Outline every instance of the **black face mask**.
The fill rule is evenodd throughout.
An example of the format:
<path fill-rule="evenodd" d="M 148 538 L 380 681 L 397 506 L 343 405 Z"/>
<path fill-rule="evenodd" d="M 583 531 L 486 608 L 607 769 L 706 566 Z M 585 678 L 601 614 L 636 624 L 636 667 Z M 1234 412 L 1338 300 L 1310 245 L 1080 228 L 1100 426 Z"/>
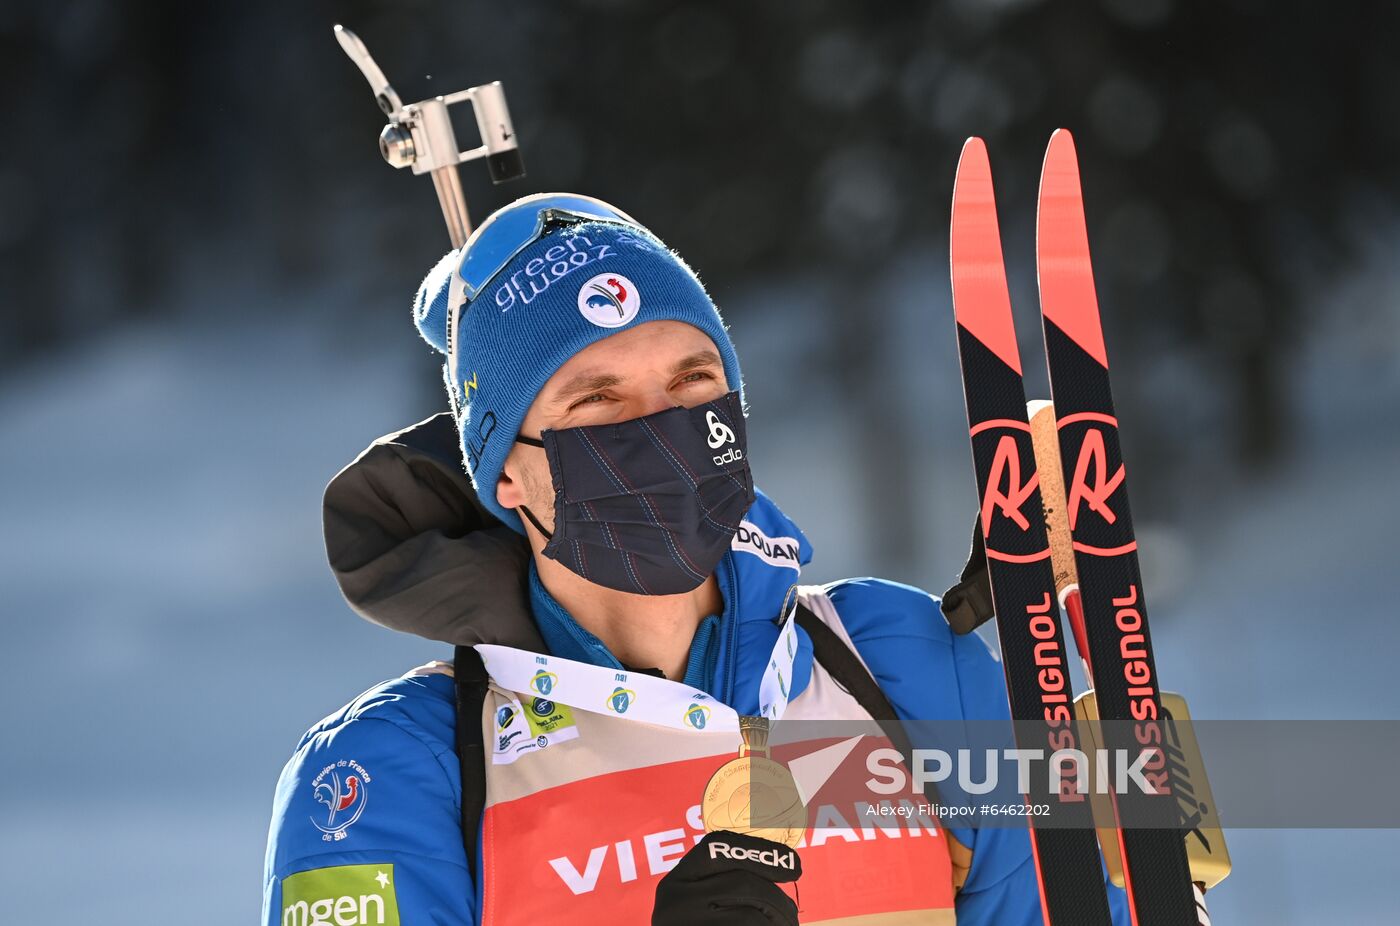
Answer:
<path fill-rule="evenodd" d="M 520 510 L 547 539 L 544 554 L 591 582 L 620 591 L 651 595 L 679 594 L 695 589 L 711 575 L 731 543 L 741 519 L 755 498 L 747 456 L 746 438 L 738 393 L 731 392 L 719 399 L 691 408 L 673 408 L 624 422 L 544 431 L 541 440 L 518 436 L 518 442 L 545 448 L 555 493 L 555 532 L 547 532 L 525 505 Z"/>

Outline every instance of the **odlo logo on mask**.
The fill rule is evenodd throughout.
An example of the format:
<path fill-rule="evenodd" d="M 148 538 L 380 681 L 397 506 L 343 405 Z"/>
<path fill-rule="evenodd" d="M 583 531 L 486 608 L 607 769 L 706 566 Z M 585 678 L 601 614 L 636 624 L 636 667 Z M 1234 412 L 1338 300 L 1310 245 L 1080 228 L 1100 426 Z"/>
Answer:
<path fill-rule="evenodd" d="M 711 449 L 717 449 L 727 443 L 735 443 L 735 432 L 727 425 L 711 410 L 707 410 L 705 418 L 709 429 L 708 444 Z M 743 459 L 743 449 L 736 447 L 731 447 L 728 451 L 712 458 L 715 465 L 720 466 Z"/>
<path fill-rule="evenodd" d="M 743 451 L 737 448 L 732 448 L 723 454 L 713 457 L 713 462 L 717 465 L 722 465 L 743 459 Z"/>

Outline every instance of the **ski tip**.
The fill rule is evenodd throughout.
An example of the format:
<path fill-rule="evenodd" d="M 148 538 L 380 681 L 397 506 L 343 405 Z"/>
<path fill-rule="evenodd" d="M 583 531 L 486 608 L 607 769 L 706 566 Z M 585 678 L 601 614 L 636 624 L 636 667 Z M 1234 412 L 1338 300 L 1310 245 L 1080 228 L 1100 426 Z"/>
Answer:
<path fill-rule="evenodd" d="M 1047 146 L 1047 160 L 1052 156 L 1076 158 L 1076 149 L 1072 133 L 1067 128 L 1058 128 L 1052 133 Z"/>
<path fill-rule="evenodd" d="M 960 164 L 968 158 L 970 153 L 980 153 L 981 158 L 985 160 L 987 157 L 987 151 L 985 142 L 981 137 L 975 136 L 969 136 L 964 143 L 960 159 Z"/>
<path fill-rule="evenodd" d="M 1108 368 L 1090 257 L 1080 174 L 1074 140 L 1069 131 L 1060 129 L 1053 133 L 1046 151 L 1041 177 L 1036 227 L 1037 268 L 1040 286 L 1042 314 L 1102 366 Z"/>
<path fill-rule="evenodd" d="M 950 234 L 950 258 L 955 320 L 969 333 L 1019 375 L 1021 369 L 1004 269 L 992 176 L 986 145 L 981 138 L 972 137 L 964 144 L 954 185 Z"/>
<path fill-rule="evenodd" d="M 956 209 L 961 195 L 965 194 L 973 185 L 985 184 L 990 187 L 991 177 L 989 157 L 985 142 L 981 137 L 972 136 L 965 141 L 959 158 L 954 185 L 954 208 Z"/>
<path fill-rule="evenodd" d="M 960 210 L 966 212 L 969 207 L 985 207 L 992 203 L 994 198 L 989 157 L 985 142 L 978 136 L 967 138 L 960 156 L 954 183 L 952 210 L 953 225 L 957 227 Z"/>
<path fill-rule="evenodd" d="M 1077 155 L 1074 139 L 1068 129 L 1060 128 L 1053 133 L 1047 146 L 1042 168 L 1041 181 L 1041 196 L 1042 200 L 1049 196 L 1071 196 L 1077 199 L 1081 197 Z"/>

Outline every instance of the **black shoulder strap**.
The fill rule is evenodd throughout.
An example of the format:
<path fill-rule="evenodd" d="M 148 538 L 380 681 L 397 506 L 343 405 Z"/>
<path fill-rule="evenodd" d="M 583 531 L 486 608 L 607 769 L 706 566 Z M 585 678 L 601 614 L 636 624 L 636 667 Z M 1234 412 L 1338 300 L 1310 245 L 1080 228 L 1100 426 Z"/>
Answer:
<path fill-rule="evenodd" d="M 831 627 L 814 614 L 805 604 L 799 601 L 796 606 L 796 621 L 812 641 L 815 658 L 838 685 L 852 695 L 858 703 L 879 725 L 892 744 L 902 754 L 909 755 L 910 743 L 907 734 L 892 705 L 875 680 L 854 652 Z"/>
<path fill-rule="evenodd" d="M 460 645 L 455 648 L 454 671 L 456 694 L 456 725 L 455 736 L 461 771 L 462 792 L 460 802 L 462 831 L 468 871 L 475 878 L 478 833 L 481 825 L 486 797 L 485 753 L 480 718 L 488 687 L 488 676 L 481 658 L 474 648 Z"/>

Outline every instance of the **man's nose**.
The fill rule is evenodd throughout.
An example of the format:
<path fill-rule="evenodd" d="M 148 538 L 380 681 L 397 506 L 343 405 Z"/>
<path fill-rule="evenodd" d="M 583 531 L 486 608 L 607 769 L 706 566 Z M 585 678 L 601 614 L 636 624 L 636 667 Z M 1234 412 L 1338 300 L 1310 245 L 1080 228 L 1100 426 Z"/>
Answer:
<path fill-rule="evenodd" d="M 642 417 L 672 408 L 678 404 L 663 385 L 646 390 L 639 398 L 635 417 Z"/>

